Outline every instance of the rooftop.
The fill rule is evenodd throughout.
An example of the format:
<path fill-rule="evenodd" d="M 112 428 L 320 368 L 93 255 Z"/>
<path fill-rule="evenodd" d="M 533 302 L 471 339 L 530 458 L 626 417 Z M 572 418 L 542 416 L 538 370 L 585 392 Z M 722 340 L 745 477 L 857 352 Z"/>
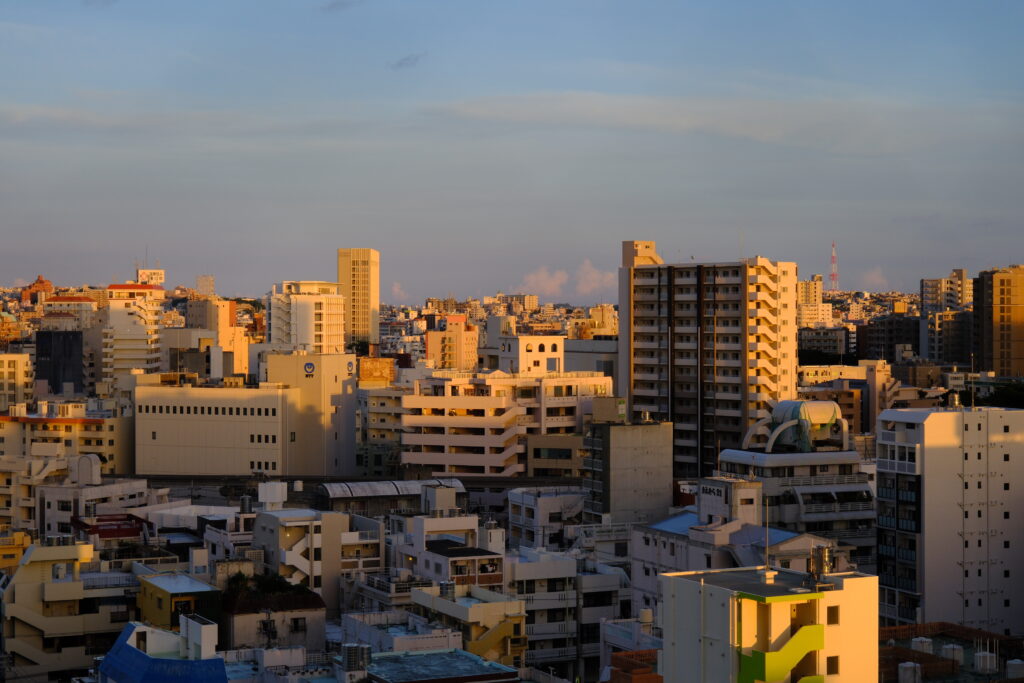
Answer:
<path fill-rule="evenodd" d="M 426 550 L 432 553 L 451 558 L 487 556 L 500 556 L 500 554 L 495 552 L 476 547 L 468 547 L 458 542 L 447 539 L 439 539 L 426 541 Z"/>
<path fill-rule="evenodd" d="M 506 673 L 509 681 L 518 681 L 518 673 L 515 669 L 482 659 L 463 650 L 439 650 L 431 651 L 384 653 L 374 655 L 368 671 L 377 679 L 390 683 L 408 683 L 416 681 L 449 680 L 459 677 L 484 676 L 490 675 L 496 680 L 502 680 L 496 677 Z"/>
<path fill-rule="evenodd" d="M 172 594 L 217 591 L 218 589 L 203 582 L 197 580 L 185 574 L 158 574 L 141 576 L 140 579 L 148 582 L 154 586 L 166 591 Z"/>
<path fill-rule="evenodd" d="M 738 593 L 742 593 L 763 601 L 772 601 L 782 598 L 794 598 L 799 595 L 810 596 L 817 592 L 807 586 L 809 577 L 806 573 L 773 568 L 775 573 L 773 583 L 765 583 L 762 573 L 764 567 L 744 567 L 744 568 L 672 573 L 663 575 L 679 580 L 688 580 L 722 588 Z M 822 582 L 829 582 L 829 577 L 867 576 L 854 572 L 839 574 L 834 574 L 822 577 Z"/>

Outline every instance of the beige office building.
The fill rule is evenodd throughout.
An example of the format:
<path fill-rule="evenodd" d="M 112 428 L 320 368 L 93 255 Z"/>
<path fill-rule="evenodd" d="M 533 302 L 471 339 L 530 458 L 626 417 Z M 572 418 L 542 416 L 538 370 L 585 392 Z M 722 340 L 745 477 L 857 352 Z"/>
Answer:
<path fill-rule="evenodd" d="M 365 341 L 376 344 L 380 341 L 379 328 L 380 306 L 380 251 L 368 248 L 340 248 L 338 252 L 338 281 L 348 304 L 348 318 L 346 339 L 348 342 Z"/>
<path fill-rule="evenodd" d="M 654 242 L 624 241 L 620 279 L 619 390 L 629 392 L 633 418 L 648 415 L 653 421 L 674 423 L 676 473 L 682 476 L 711 475 L 719 449 L 739 446 L 749 425 L 769 415 L 769 403 L 796 396 L 797 335 L 796 318 L 797 264 L 755 257 L 733 262 L 665 264 L 658 254 Z"/>
<path fill-rule="evenodd" d="M 255 472 L 287 477 L 344 475 L 355 469 L 354 422 L 355 401 L 354 356 L 343 354 L 292 354 L 269 354 L 268 359 L 268 382 L 248 387 L 239 380 L 229 379 L 222 385 L 199 385 L 194 376 L 172 374 L 139 376 L 135 391 L 136 415 L 136 473 L 151 475 L 249 475 Z"/>

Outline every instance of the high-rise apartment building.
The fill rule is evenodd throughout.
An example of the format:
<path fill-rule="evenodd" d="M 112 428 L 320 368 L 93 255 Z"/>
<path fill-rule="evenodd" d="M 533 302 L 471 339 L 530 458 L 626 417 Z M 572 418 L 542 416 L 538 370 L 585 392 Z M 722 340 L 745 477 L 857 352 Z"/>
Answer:
<path fill-rule="evenodd" d="M 1024 410 L 982 408 L 978 409 L 888 409 L 879 416 L 877 435 L 878 542 L 881 614 L 884 625 L 946 621 L 997 633 L 1024 633 L 1024 584 L 1020 577 L 1024 567 L 1024 501 L 1017 487 L 1024 486 Z"/>
<path fill-rule="evenodd" d="M 338 252 L 338 281 L 348 304 L 348 323 L 346 336 L 347 342 L 366 341 L 374 344 L 379 343 L 380 292 L 379 288 L 380 252 L 370 248 L 340 248 Z"/>
<path fill-rule="evenodd" d="M 981 272 L 974 280 L 975 313 L 974 317 L 976 350 L 975 365 L 977 369 L 995 372 L 999 376 L 1024 376 L 1024 265 L 1014 265 L 1009 267 Z"/>
<path fill-rule="evenodd" d="M 346 288 L 343 284 L 317 281 L 285 281 L 274 286 L 267 296 L 267 338 L 271 348 L 278 350 L 303 350 L 315 353 L 344 353 L 346 337 Z"/>
<path fill-rule="evenodd" d="M 948 278 L 921 279 L 920 284 L 921 308 L 922 313 L 950 310 L 961 310 L 969 306 L 973 302 L 974 281 L 968 277 L 966 270 L 962 269 L 954 269 Z"/>
<path fill-rule="evenodd" d="M 756 257 L 734 262 L 665 264 L 656 251 L 654 242 L 624 241 L 619 294 L 620 325 L 619 344 L 620 391 L 628 391 L 634 419 L 647 414 L 651 420 L 674 423 L 676 473 L 684 477 L 713 473 L 719 448 L 739 446 L 748 426 L 768 415 L 769 402 L 791 398 L 796 395 L 797 336 L 796 317 L 797 264 Z"/>
<path fill-rule="evenodd" d="M 160 319 L 165 292 L 161 285 L 153 284 L 125 283 L 108 285 L 105 305 L 97 312 L 96 321 L 84 334 L 87 366 L 91 363 L 95 371 L 86 375 L 105 385 L 100 394 L 109 395 L 113 389 L 113 382 L 137 369 L 143 372 L 155 372 L 160 369 L 161 359 Z"/>
<path fill-rule="evenodd" d="M 823 303 L 822 299 L 823 291 L 823 276 L 819 274 L 814 274 L 809 281 L 798 281 L 797 286 L 797 324 L 799 328 L 823 326 L 829 326 L 833 324 L 832 305 Z"/>

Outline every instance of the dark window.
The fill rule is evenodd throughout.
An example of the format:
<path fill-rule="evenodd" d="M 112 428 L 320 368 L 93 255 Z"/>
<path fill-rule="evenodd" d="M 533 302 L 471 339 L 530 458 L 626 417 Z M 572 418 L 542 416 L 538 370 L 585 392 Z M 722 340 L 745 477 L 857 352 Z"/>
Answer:
<path fill-rule="evenodd" d="M 839 624 L 839 606 L 828 606 L 827 609 L 827 624 L 834 625 Z"/>
<path fill-rule="evenodd" d="M 839 667 L 839 656 L 831 656 L 827 657 L 826 664 L 826 671 L 827 675 L 838 675 L 840 670 Z"/>

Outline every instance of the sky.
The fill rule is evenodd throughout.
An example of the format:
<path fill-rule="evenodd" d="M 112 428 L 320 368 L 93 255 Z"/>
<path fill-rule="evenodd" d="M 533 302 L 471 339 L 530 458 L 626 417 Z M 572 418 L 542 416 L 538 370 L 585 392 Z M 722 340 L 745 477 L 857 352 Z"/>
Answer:
<path fill-rule="evenodd" d="M 222 295 L 260 295 L 282 280 L 335 278 L 337 247 L 374 247 L 382 251 L 381 297 L 389 303 L 416 303 L 428 296 L 476 296 L 529 289 L 547 301 L 614 302 L 622 239 L 652 239 L 667 262 L 731 260 L 756 254 L 799 263 L 800 276 L 828 272 L 831 243 L 837 241 L 841 288 L 916 291 L 919 277 L 942 277 L 956 266 L 974 271 L 1024 261 L 1024 41 L 1024 2 L 987 2 L 685 2 L 645 0 L 431 0 L 0 0 L 0 287 L 31 280 L 40 272 L 61 286 L 126 280 L 145 257 L 166 267 L 169 283 L 193 284 L 196 274 L 213 273 Z"/>

